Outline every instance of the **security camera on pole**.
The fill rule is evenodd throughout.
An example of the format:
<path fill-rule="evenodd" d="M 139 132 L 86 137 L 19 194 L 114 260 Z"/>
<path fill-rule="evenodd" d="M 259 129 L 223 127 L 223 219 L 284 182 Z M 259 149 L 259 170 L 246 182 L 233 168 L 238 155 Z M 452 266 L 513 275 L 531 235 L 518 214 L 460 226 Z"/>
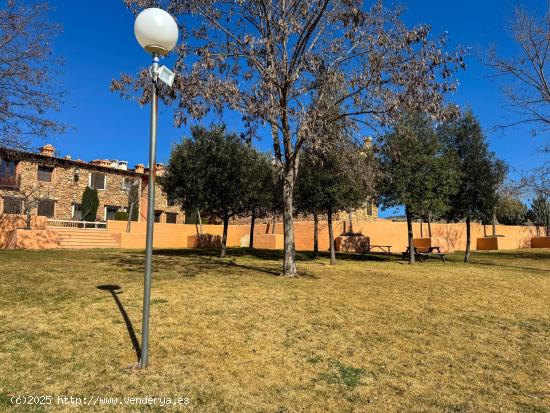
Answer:
<path fill-rule="evenodd" d="M 157 85 L 158 79 L 171 88 L 175 74 L 164 66 L 159 67 L 159 57 L 168 54 L 176 45 L 178 38 L 178 27 L 173 17 L 162 9 L 154 8 L 149 8 L 142 11 L 136 18 L 134 28 L 135 35 L 140 45 L 148 52 L 152 54 L 153 60 L 152 65 L 149 71 L 152 81 L 150 137 L 149 171 L 148 188 L 147 220 L 146 251 L 142 329 L 141 355 L 139 363 L 139 368 L 146 368 L 148 364 L 148 342 L 152 269 L 152 262 L 155 192 L 156 164 L 156 142 L 158 101 L 157 92 Z"/>

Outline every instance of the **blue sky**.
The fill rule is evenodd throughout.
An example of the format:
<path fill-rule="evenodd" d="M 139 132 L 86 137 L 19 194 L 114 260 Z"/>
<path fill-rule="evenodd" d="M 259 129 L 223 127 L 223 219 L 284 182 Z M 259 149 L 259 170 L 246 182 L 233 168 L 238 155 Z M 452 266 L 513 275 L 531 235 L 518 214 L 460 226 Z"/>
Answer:
<path fill-rule="evenodd" d="M 149 57 L 136 42 L 133 32 L 133 16 L 119 0 L 96 0 L 90 2 L 51 0 L 51 19 L 63 26 L 63 31 L 55 40 L 53 46 L 55 54 L 64 57 L 63 74 L 60 79 L 67 94 L 63 107 L 56 117 L 72 127 L 65 133 L 48 139 L 62 155 L 69 154 L 74 158 L 89 160 L 99 158 L 126 160 L 131 164 L 147 163 L 149 107 L 140 108 L 134 101 L 124 100 L 109 90 L 110 80 L 125 72 L 133 73 L 149 63 Z M 405 19 L 409 24 L 424 23 L 432 24 L 434 36 L 447 31 L 452 46 L 461 45 L 473 47 L 467 60 L 468 70 L 459 73 L 460 87 L 451 100 L 463 106 L 469 105 L 480 120 L 487 133 L 491 148 L 510 165 L 513 176 L 543 161 L 543 156 L 536 151 L 548 137 L 544 136 L 532 137 L 527 126 L 493 131 L 494 125 L 513 120 L 513 113 L 507 106 L 494 79 L 489 76 L 490 72 L 478 59 L 490 45 L 495 45 L 504 54 L 513 54 L 516 48 L 505 29 L 515 5 L 522 4 L 532 10 L 544 11 L 545 0 L 514 1 L 510 0 L 402 0 L 407 9 Z M 187 134 L 187 128 L 173 128 L 171 109 L 161 107 L 159 125 L 158 161 L 166 161 L 172 144 Z M 263 150 L 270 150 L 270 139 L 266 138 L 256 145 Z M 36 147 L 46 141 L 36 141 Z"/>

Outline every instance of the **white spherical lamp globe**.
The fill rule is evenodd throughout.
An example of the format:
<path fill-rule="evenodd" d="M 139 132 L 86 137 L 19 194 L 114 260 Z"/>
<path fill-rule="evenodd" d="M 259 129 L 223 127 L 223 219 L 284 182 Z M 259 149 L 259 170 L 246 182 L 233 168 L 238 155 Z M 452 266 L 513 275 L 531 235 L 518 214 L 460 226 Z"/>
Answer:
<path fill-rule="evenodd" d="M 146 51 L 162 55 L 167 55 L 175 46 L 178 39 L 178 29 L 177 24 L 173 17 L 164 10 L 157 8 L 148 8 L 139 13 L 135 20 L 134 29 L 135 35 L 138 42 Z"/>

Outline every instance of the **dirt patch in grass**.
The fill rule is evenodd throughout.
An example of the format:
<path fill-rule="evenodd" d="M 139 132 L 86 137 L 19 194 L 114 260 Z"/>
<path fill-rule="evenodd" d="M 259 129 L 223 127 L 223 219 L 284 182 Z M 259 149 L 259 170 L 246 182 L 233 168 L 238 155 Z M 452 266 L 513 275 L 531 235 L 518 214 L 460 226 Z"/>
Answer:
<path fill-rule="evenodd" d="M 410 266 L 398 261 L 386 262 L 342 255 L 337 266 L 329 266 L 326 257 L 316 260 L 307 254 L 300 254 L 299 269 L 305 276 L 294 280 L 275 276 L 280 270 L 280 254 L 266 251 L 230 250 L 229 258 L 221 261 L 214 252 L 162 251 L 155 252 L 151 313 L 150 368 L 145 372 L 134 369 L 140 337 L 143 275 L 143 252 L 106 250 L 102 251 L 0 251 L 0 411 L 29 411 L 11 406 L 9 399 L 13 394 L 32 394 L 116 397 L 189 397 L 191 403 L 183 411 L 232 412 L 313 412 L 322 411 L 379 412 L 550 412 L 550 250 L 477 253 L 470 265 L 462 264 L 460 255 L 452 255 L 447 265 L 437 261 Z M 139 411 L 179 411 L 183 409 L 156 406 Z M 93 411 L 122 411 L 108 406 L 94 406 Z M 55 411 L 75 411 L 69 407 L 55 406 Z"/>

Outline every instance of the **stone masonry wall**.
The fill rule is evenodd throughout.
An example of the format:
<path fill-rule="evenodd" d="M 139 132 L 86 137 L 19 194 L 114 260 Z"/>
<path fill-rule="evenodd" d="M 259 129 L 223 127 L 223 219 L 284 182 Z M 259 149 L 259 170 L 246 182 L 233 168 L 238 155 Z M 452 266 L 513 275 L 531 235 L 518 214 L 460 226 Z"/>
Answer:
<path fill-rule="evenodd" d="M 164 193 L 159 185 L 155 182 L 155 209 L 164 211 L 161 217 L 161 222 L 166 222 L 166 212 L 178 214 L 176 224 L 185 224 L 185 215 L 182 211 L 180 207 L 176 205 L 169 206 L 169 205 L 166 193 Z M 147 198 L 148 186 L 147 181 L 142 181 L 141 195 L 140 208 L 140 221 L 146 221 L 147 213 Z"/>
<path fill-rule="evenodd" d="M 128 202 L 127 197 L 127 192 L 123 190 L 123 178 L 134 179 L 140 179 L 140 177 L 123 171 L 98 171 L 80 166 L 79 178 L 75 181 L 75 170 L 73 165 L 64 165 L 60 162 L 51 163 L 54 168 L 51 182 L 42 182 L 37 179 L 39 163 L 49 166 L 47 161 L 42 162 L 23 160 L 18 163 L 17 171 L 21 177 L 21 183 L 19 191 L 13 190 L 0 189 L 0 204 L 3 204 L 2 196 L 17 196 L 38 189 L 40 196 L 55 201 L 54 219 L 72 220 L 72 205 L 81 203 L 83 192 L 89 184 L 90 174 L 94 172 L 106 173 L 106 185 L 104 190 L 98 190 L 99 204 L 97 216 L 97 221 L 105 219 L 105 206 L 126 207 Z M 178 222 L 183 222 L 183 213 L 176 207 L 168 207 L 166 197 L 159 188 L 156 195 L 155 209 L 178 213 Z M 141 197 L 146 197 L 146 192 L 142 192 Z M 0 205 L 0 211 L 3 211 L 3 205 Z M 33 215 L 37 214 L 35 208 Z"/>

